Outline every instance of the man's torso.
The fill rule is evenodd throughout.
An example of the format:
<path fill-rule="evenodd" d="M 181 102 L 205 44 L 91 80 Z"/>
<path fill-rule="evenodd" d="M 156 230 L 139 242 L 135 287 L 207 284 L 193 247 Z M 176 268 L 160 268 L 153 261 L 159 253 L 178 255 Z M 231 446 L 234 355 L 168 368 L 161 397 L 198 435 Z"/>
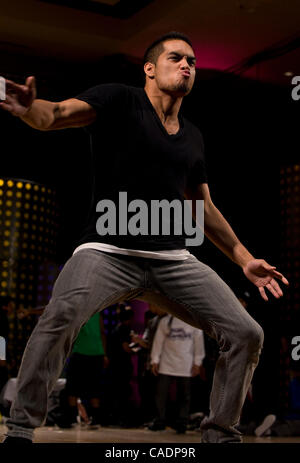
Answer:
<path fill-rule="evenodd" d="M 90 242 L 101 242 L 125 248 L 155 251 L 184 248 L 184 230 L 182 236 L 173 233 L 174 227 L 174 217 L 170 216 L 170 235 L 165 235 L 160 231 L 159 235 L 151 235 L 151 200 L 166 200 L 170 203 L 174 200 L 183 201 L 185 188 L 188 184 L 206 182 L 202 138 L 200 132 L 191 123 L 180 117 L 180 127 L 175 135 L 169 135 L 155 111 L 143 89 L 116 84 L 98 86 L 76 97 L 90 103 L 97 111 L 98 116 L 96 122 L 89 126 L 94 163 L 93 171 L 91 175 L 93 198 L 89 223 L 79 244 Z M 129 233 L 125 234 L 120 233 L 119 210 L 124 210 L 133 200 L 143 200 L 148 206 L 148 226 L 147 233 L 133 236 Z M 116 206 L 116 234 L 99 235 L 96 230 L 96 223 L 99 216 L 96 211 L 96 204 L 103 199 L 111 200 Z M 121 205 L 120 192 L 126 193 L 126 197 Z M 127 210 L 127 221 L 135 214 Z"/>

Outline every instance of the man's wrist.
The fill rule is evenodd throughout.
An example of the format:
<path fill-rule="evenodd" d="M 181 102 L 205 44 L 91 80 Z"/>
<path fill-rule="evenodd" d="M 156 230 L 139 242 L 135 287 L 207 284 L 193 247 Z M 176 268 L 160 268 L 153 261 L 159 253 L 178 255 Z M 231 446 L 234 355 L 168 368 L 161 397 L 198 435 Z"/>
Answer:
<path fill-rule="evenodd" d="M 243 269 L 245 268 L 250 261 L 255 260 L 255 257 L 251 254 L 249 252 L 240 242 L 238 245 L 236 245 L 233 251 L 233 261 Z"/>

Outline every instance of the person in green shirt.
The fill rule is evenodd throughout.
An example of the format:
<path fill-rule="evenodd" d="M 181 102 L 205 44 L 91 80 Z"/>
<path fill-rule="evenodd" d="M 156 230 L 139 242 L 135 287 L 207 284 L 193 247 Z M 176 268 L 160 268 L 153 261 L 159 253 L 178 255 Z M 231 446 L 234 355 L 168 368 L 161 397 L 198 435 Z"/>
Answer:
<path fill-rule="evenodd" d="M 66 371 L 66 385 L 64 393 L 64 413 L 57 423 L 61 428 L 70 428 L 76 419 L 78 413 L 77 400 L 82 399 L 86 400 L 88 405 L 88 415 L 92 418 L 88 427 L 97 428 L 100 422 L 100 398 L 103 369 L 107 367 L 109 362 L 106 353 L 106 339 L 103 320 L 100 313 L 96 313 L 81 329 L 75 341 Z"/>

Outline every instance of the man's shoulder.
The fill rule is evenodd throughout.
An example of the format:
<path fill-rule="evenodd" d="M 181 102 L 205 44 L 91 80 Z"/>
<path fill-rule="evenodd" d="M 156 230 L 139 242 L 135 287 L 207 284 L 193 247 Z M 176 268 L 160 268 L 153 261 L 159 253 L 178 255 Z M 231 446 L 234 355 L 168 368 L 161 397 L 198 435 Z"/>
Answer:
<path fill-rule="evenodd" d="M 142 89 L 137 87 L 130 86 L 126 84 L 116 82 L 114 83 L 103 83 L 93 86 L 86 90 L 86 92 L 93 92 L 96 94 L 104 94 L 108 95 L 109 94 L 116 95 L 137 94 L 141 93 Z"/>
<path fill-rule="evenodd" d="M 141 88 L 134 87 L 121 83 L 102 83 L 89 88 L 76 96 L 74 97 L 77 99 L 82 100 L 94 106 L 96 110 L 100 110 L 112 108 L 119 108 L 119 110 L 126 108 L 129 105 L 136 99 L 141 98 L 142 92 Z"/>

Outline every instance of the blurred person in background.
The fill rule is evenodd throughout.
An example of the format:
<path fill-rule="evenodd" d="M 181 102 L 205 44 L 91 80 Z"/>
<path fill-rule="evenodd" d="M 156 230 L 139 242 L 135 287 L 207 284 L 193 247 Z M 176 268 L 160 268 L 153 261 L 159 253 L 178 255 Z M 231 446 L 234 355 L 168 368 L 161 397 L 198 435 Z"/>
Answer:
<path fill-rule="evenodd" d="M 11 360 L 9 357 L 8 348 L 7 350 L 9 331 L 9 315 L 13 312 L 15 308 L 15 304 L 12 298 L 8 296 L 0 296 L 0 336 L 4 338 L 5 342 L 5 359 L 0 359 L 0 393 L 3 388 L 7 382 L 9 378 L 9 364 Z"/>
<path fill-rule="evenodd" d="M 146 426 L 154 419 L 156 406 L 155 403 L 155 396 L 157 376 L 153 375 L 151 365 L 151 351 L 155 334 L 161 318 L 167 315 L 165 311 L 155 304 L 149 304 L 149 311 L 152 315 L 147 322 L 145 330 L 142 336 L 137 335 L 136 333 L 132 333 L 131 336 L 132 342 L 140 346 L 141 349 L 138 353 L 140 362 L 139 363 L 139 392 L 141 400 L 141 413 L 142 421 Z"/>
<path fill-rule="evenodd" d="M 101 423 L 101 396 L 103 400 L 102 384 L 103 376 L 103 369 L 108 367 L 109 361 L 106 352 L 106 336 L 102 317 L 99 313 L 95 313 L 81 329 L 75 341 L 69 361 L 66 368 L 66 387 L 61 395 L 62 409 L 62 415 L 56 422 L 61 428 L 69 428 L 76 422 L 78 414 L 78 398 L 83 403 L 87 410 L 87 414 L 89 418 L 88 425 L 90 429 L 96 429 Z"/>
<path fill-rule="evenodd" d="M 176 383 L 177 401 L 177 415 L 174 427 L 178 433 L 186 433 L 190 410 L 191 388 L 191 377 L 199 375 L 205 354 L 203 331 L 189 325 L 178 318 L 168 315 L 161 319 L 158 326 L 155 334 L 151 352 L 151 359 L 152 371 L 154 375 L 158 376 L 156 391 L 156 404 L 157 418 L 149 425 L 149 429 L 153 431 L 157 431 L 165 429 L 167 420 L 166 412 L 170 386 L 173 379 Z"/>
<path fill-rule="evenodd" d="M 108 342 L 108 350 L 110 362 L 109 368 L 110 376 L 111 397 L 110 400 L 111 404 L 112 424 L 118 425 L 122 427 L 132 426 L 133 412 L 131 405 L 132 388 L 131 383 L 133 373 L 133 368 L 132 357 L 135 353 L 130 346 L 131 342 L 132 322 L 134 314 L 132 309 L 129 305 L 121 306 L 119 312 L 119 322 L 112 332 Z"/>

